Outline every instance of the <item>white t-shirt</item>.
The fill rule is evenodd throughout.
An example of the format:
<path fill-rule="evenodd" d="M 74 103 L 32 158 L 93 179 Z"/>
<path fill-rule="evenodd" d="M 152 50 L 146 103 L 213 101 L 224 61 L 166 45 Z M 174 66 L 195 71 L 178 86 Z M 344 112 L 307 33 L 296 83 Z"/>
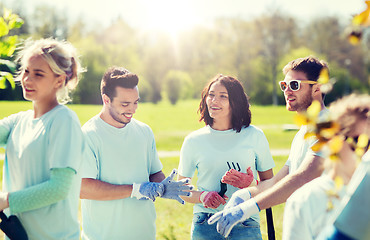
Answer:
<path fill-rule="evenodd" d="M 84 143 L 80 125 L 77 115 L 72 111 L 63 105 L 59 105 L 54 108 L 39 118 L 34 119 L 34 112 L 31 110 L 25 112 L 21 112 L 0 120 L 0 126 L 2 135 L 0 139 L 5 140 L 6 148 L 4 167 L 3 186 L 3 191 L 12 192 L 24 189 L 44 182 L 50 180 L 50 170 L 53 168 L 72 168 L 78 173 L 80 168 Z M 16 214 L 27 232 L 29 239 L 79 239 L 80 229 L 78 218 L 79 196 L 80 191 L 81 179 L 77 173 L 73 181 L 72 188 L 69 193 L 67 198 L 54 204 L 34 210 Z"/>
<path fill-rule="evenodd" d="M 117 128 L 110 125 L 103 121 L 99 116 L 95 116 L 86 123 L 82 129 L 88 145 L 85 157 L 85 162 L 83 170 L 83 177 L 96 179 L 113 184 L 128 184 L 148 182 L 150 175 L 161 171 L 162 165 L 158 157 L 153 133 L 149 126 L 134 119 L 123 128 Z M 82 200 L 83 231 L 82 236 L 83 239 L 97 240 L 106 239 L 155 239 L 156 230 L 155 225 L 156 214 L 153 202 L 150 200 L 138 200 L 134 198 L 121 199 L 108 201 Z"/>
<path fill-rule="evenodd" d="M 241 172 L 245 173 L 249 166 L 252 170 L 256 180 L 258 176 L 257 171 L 267 171 L 275 166 L 269 149 L 269 145 L 263 131 L 252 125 L 243 129 L 238 133 L 234 130 L 218 131 L 213 129 L 208 125 L 188 135 L 185 139 L 181 149 L 179 168 L 179 175 L 186 177 L 193 177 L 196 169 L 198 172 L 198 177 L 197 186 L 200 191 L 220 191 L 220 181 L 223 176 L 231 167 Z M 225 205 L 221 205 L 216 209 L 205 208 L 202 204 L 195 204 L 193 211 L 195 213 L 199 212 L 214 213 L 222 210 Z M 225 194 L 230 198 L 233 193 L 239 189 L 227 184 L 227 191 Z M 253 216 L 256 221 L 260 221 L 258 214 Z"/>
<path fill-rule="evenodd" d="M 294 240 L 298 239 L 303 240 L 311 240 L 315 239 L 323 228 L 333 220 L 334 210 L 328 211 L 328 206 L 329 200 L 327 191 L 331 190 L 334 191 L 335 187 L 335 182 L 324 173 L 322 176 L 317 178 L 306 184 L 294 192 L 287 201 L 285 206 L 283 226 L 283 240 Z M 331 198 L 334 208 L 339 204 L 340 200 L 341 199 Z M 344 195 L 344 187 L 339 193 L 340 198 Z"/>

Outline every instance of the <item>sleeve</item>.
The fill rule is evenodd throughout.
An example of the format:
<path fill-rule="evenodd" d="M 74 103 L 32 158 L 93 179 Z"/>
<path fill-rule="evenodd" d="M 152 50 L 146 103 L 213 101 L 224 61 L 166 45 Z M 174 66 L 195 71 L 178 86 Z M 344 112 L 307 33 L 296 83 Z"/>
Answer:
<path fill-rule="evenodd" d="M 51 169 L 50 179 L 47 181 L 16 192 L 11 192 L 9 195 L 9 204 L 11 213 L 14 214 L 32 210 L 47 206 L 55 203 L 66 198 L 72 185 L 73 180 L 76 176 L 76 172 L 72 169 L 68 168 L 63 168 L 59 169 Z"/>
<path fill-rule="evenodd" d="M 159 158 L 156 146 L 154 135 L 151 129 L 149 128 L 150 130 L 149 135 L 150 133 L 149 139 L 151 139 L 151 141 L 148 145 L 149 149 L 148 148 L 149 157 L 151 162 L 150 166 L 150 174 L 153 174 L 158 172 L 162 170 L 163 166 Z"/>
<path fill-rule="evenodd" d="M 261 133 L 258 136 L 258 140 L 255 149 L 257 157 L 256 162 L 256 170 L 261 172 L 266 171 L 275 167 L 275 164 L 273 159 L 269 148 L 269 144 L 263 132 L 259 132 Z"/>
<path fill-rule="evenodd" d="M 85 145 L 83 153 L 83 157 L 81 169 L 81 177 L 84 178 L 88 178 L 99 179 L 99 167 L 100 169 L 99 163 L 98 152 L 96 148 L 89 137 L 87 133 L 84 132 Z"/>
<path fill-rule="evenodd" d="M 293 240 L 297 239 L 304 240 L 312 240 L 312 235 L 310 231 L 307 226 L 309 226 L 309 218 L 310 214 L 308 213 L 308 209 L 304 203 L 304 201 L 300 201 L 301 197 L 298 192 L 295 192 L 288 200 L 285 205 L 283 221 L 283 235 L 282 240 Z"/>
<path fill-rule="evenodd" d="M 69 167 L 73 169 L 78 172 L 81 164 L 84 142 L 82 133 L 81 128 L 77 116 L 72 115 L 72 113 L 68 112 L 62 112 L 56 116 L 53 122 L 50 127 L 49 142 L 47 156 L 50 162 L 50 168 L 64 168 Z"/>
<path fill-rule="evenodd" d="M 10 115 L 10 116 L 0 120 L 0 147 L 5 146 L 6 144 L 11 131 L 18 120 L 18 118 L 19 114 L 12 114 L 14 115 Z"/>
<path fill-rule="evenodd" d="M 196 169 L 196 164 L 193 155 L 194 149 L 192 149 L 190 142 L 188 137 L 186 137 L 183 143 L 180 153 L 180 160 L 178 170 L 179 171 L 179 175 L 192 178 L 194 174 Z"/>

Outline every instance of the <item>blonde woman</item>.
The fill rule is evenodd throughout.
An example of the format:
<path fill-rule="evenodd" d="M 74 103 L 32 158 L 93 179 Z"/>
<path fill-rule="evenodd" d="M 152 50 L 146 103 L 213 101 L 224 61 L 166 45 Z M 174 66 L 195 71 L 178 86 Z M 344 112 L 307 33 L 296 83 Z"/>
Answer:
<path fill-rule="evenodd" d="M 6 213 L 18 216 L 28 235 L 29 239 L 79 239 L 78 204 L 80 185 L 80 178 L 78 174 L 83 147 L 83 138 L 79 121 L 75 113 L 62 104 L 68 101 L 68 92 L 76 87 L 81 69 L 74 47 L 70 43 L 49 39 L 43 39 L 32 42 L 28 41 L 18 57 L 21 66 L 21 70 L 18 78 L 22 85 L 24 98 L 33 102 L 33 109 L 15 114 L 0 120 L 0 144 L 6 146 L 4 166 L 3 190 L 0 194 L 0 210 L 6 209 Z"/>

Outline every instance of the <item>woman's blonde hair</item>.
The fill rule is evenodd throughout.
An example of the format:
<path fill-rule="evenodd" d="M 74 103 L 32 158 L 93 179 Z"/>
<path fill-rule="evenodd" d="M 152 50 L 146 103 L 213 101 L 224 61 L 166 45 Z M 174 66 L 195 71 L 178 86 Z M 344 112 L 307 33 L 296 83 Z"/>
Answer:
<path fill-rule="evenodd" d="M 48 64 L 53 72 L 58 76 L 62 75 L 66 76 L 65 84 L 62 88 L 58 90 L 57 94 L 57 98 L 59 103 L 64 104 L 70 101 L 69 92 L 75 89 L 79 81 L 80 73 L 84 71 L 82 68 L 78 58 L 76 49 L 67 41 L 60 41 L 53 39 L 49 38 L 47 39 L 42 39 L 34 41 L 30 39 L 26 40 L 23 48 L 18 55 L 17 60 L 21 65 L 21 75 L 20 73 L 17 79 L 19 81 L 22 77 L 23 69 L 29 59 L 34 56 L 42 56 Z"/>

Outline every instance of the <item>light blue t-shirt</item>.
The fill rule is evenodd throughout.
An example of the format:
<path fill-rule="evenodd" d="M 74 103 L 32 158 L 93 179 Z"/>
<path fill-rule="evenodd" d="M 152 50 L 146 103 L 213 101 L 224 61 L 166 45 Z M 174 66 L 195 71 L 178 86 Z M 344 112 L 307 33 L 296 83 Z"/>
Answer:
<path fill-rule="evenodd" d="M 72 168 L 78 173 L 81 162 L 84 143 L 80 125 L 77 115 L 72 111 L 63 105 L 59 105 L 39 118 L 34 119 L 34 112 L 31 110 L 25 112 L 21 112 L 0 120 L 0 126 L 2 135 L 0 139 L 6 139 L 6 149 L 4 166 L 3 187 L 3 191 L 12 192 L 20 190 L 48 181 L 50 177 L 50 170 L 54 168 Z M 75 174 L 72 186 L 67 198 L 54 204 L 37 209 L 17 214 L 28 235 L 29 239 L 79 239 L 80 227 L 78 219 L 79 195 L 80 191 L 81 179 L 78 174 Z"/>
<path fill-rule="evenodd" d="M 290 153 L 288 159 L 285 164 L 289 167 L 289 174 L 291 174 L 295 172 L 300 166 L 305 158 L 307 154 L 321 156 L 324 154 L 320 152 L 314 152 L 311 148 L 317 141 L 317 139 L 313 137 L 306 139 L 304 137 L 308 130 L 308 129 L 307 125 L 302 125 L 300 129 L 295 136 L 292 142 L 291 147 Z M 328 117 L 328 113 L 329 113 L 327 109 L 323 109 L 320 113 L 319 118 L 319 120 L 324 120 Z"/>
<path fill-rule="evenodd" d="M 88 145 L 85 157 L 83 171 L 83 177 L 96 179 L 113 184 L 128 184 L 148 182 L 149 176 L 162 170 L 162 165 L 158 157 L 153 133 L 149 126 L 134 119 L 123 128 L 117 128 L 110 125 L 103 121 L 99 116 L 95 116 L 86 123 L 82 128 L 86 141 Z M 135 198 L 127 198 L 109 201 L 82 200 L 83 231 L 82 236 L 83 239 L 97 240 L 106 239 L 155 239 L 156 232 L 155 221 L 156 217 L 155 208 L 153 202 L 149 200 L 138 200 Z"/>
<path fill-rule="evenodd" d="M 198 130 L 193 132 L 186 137 L 182 146 L 181 150 L 179 168 L 179 175 L 186 177 L 193 177 L 196 169 L 198 172 L 198 177 L 197 186 L 199 191 L 220 191 L 220 181 L 223 175 L 231 168 L 235 169 L 245 174 L 248 167 L 252 169 L 255 179 L 257 179 L 258 175 L 257 171 L 266 171 L 273 168 L 275 165 L 270 152 L 268 142 L 262 130 L 252 125 L 243 129 L 238 133 L 234 130 L 218 131 L 213 129 L 208 125 Z M 224 205 L 221 205 L 216 209 L 205 208 L 202 204 L 195 204 L 192 212 L 196 213 L 200 212 L 213 213 L 223 210 Z M 239 189 L 227 184 L 227 191 L 225 194 L 230 198 L 233 193 Z M 258 214 L 251 217 L 259 222 Z"/>

